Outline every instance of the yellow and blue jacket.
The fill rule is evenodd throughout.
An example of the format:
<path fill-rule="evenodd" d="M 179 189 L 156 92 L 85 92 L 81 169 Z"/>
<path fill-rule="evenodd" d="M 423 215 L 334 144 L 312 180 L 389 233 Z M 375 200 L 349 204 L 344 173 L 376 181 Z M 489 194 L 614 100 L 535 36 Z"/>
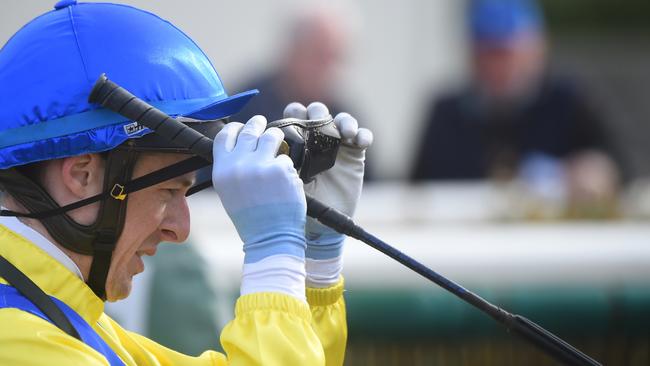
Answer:
<path fill-rule="evenodd" d="M 258 293 L 242 296 L 237 301 L 234 318 L 223 330 L 220 338 L 225 354 L 209 350 L 196 357 L 180 354 L 140 335 L 127 331 L 104 313 L 104 304 L 82 280 L 37 246 L 0 224 L 0 254 L 25 274 L 45 292 L 65 303 L 90 325 L 126 366 L 155 366 L 178 365 L 190 366 L 239 365 L 342 365 L 347 337 L 346 315 L 343 297 L 343 281 L 328 289 L 307 289 L 307 304 L 287 295 L 276 293 Z M 108 360 L 100 353 L 83 342 L 67 334 L 48 321 L 31 313 L 16 308 L 0 307 L 0 365 L 36 365 L 109 366 Z M 1 277 L 0 284 L 8 284 Z"/>

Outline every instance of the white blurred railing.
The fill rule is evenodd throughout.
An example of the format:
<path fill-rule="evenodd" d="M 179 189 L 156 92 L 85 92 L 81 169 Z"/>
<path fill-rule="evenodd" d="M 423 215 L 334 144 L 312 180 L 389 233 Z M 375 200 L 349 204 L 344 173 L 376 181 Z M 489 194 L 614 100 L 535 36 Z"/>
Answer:
<path fill-rule="evenodd" d="M 500 285 L 544 283 L 561 285 L 578 283 L 603 285 L 636 282 L 647 282 L 650 277 L 650 221 L 624 219 L 589 221 L 562 221 L 557 219 L 541 221 L 516 220 L 508 211 L 513 204 L 507 198 L 508 193 L 489 185 L 482 184 L 413 186 L 401 184 L 377 184 L 366 187 L 355 220 L 367 230 L 439 272 L 468 285 Z M 205 191 L 190 199 L 193 220 L 190 241 L 198 246 L 212 266 L 220 288 L 231 288 L 238 285 L 243 255 L 238 236 L 214 193 Z M 427 282 L 387 257 L 362 243 L 349 239 L 345 254 L 345 273 L 349 282 L 365 286 L 427 286 Z"/>

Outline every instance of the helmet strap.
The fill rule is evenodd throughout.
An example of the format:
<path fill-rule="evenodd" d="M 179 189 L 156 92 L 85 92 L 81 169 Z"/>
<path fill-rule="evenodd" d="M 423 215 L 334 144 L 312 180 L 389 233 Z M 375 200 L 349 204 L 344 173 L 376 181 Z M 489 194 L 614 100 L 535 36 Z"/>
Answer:
<path fill-rule="evenodd" d="M 210 163 L 199 157 L 195 156 L 135 179 L 131 180 L 134 165 L 141 150 L 127 143 L 109 152 L 106 160 L 103 193 L 61 207 L 41 186 L 14 168 L 0 171 L 0 186 L 27 209 L 29 213 L 23 213 L 7 210 L 0 210 L 0 216 L 11 216 L 38 219 L 57 243 L 74 252 L 94 256 L 87 283 L 100 298 L 105 299 L 105 287 L 113 250 L 122 232 L 126 213 L 127 195 L 173 178 L 210 165 Z M 80 225 L 65 213 L 95 202 L 101 203 L 97 221 L 91 225 Z M 185 196 L 188 196 L 212 185 L 211 179 L 193 186 Z"/>
<path fill-rule="evenodd" d="M 97 220 L 94 224 L 96 231 L 91 244 L 93 254 L 93 258 L 87 282 L 88 286 L 102 299 L 106 300 L 106 282 L 114 249 L 123 229 L 126 215 L 128 195 L 118 193 L 111 199 L 103 200 Z M 105 167 L 104 186 L 104 191 L 111 190 L 115 187 L 122 187 L 131 179 L 136 160 L 139 154 L 138 152 L 127 148 L 128 149 L 114 149 L 109 152 Z"/>
<path fill-rule="evenodd" d="M 44 216 L 38 218 L 53 239 L 65 248 L 77 253 L 94 256 L 87 281 L 89 286 L 98 297 L 105 299 L 105 285 L 114 248 L 123 229 L 126 214 L 127 202 L 127 194 L 120 194 L 115 188 L 124 187 L 125 183 L 130 181 L 135 163 L 139 154 L 137 150 L 126 147 L 109 151 L 106 160 L 103 187 L 103 191 L 110 192 L 111 198 L 100 200 L 100 207 L 96 221 L 90 225 L 83 225 L 78 223 L 65 213 Z M 30 212 L 35 213 L 54 210 L 61 208 L 58 204 L 41 185 L 25 176 L 16 169 L 0 170 L 0 179 L 2 186 L 13 198 Z M 18 214 L 13 216 L 32 216 Z"/>

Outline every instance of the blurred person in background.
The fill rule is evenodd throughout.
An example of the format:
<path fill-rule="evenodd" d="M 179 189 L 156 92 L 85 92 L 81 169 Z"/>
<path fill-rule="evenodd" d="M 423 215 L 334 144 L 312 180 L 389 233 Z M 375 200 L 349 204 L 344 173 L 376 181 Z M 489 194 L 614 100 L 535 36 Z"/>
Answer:
<path fill-rule="evenodd" d="M 547 43 L 541 11 L 534 0 L 476 0 L 470 2 L 468 16 L 471 50 L 472 82 L 459 92 L 448 94 L 432 102 L 425 116 L 425 129 L 410 176 L 412 181 L 435 180 L 465 180 L 494 179 L 498 181 L 509 181 L 518 178 L 533 192 L 545 197 L 568 199 L 570 215 L 601 215 L 615 198 L 619 184 L 619 169 L 613 158 L 611 138 L 597 113 L 572 81 L 552 76 L 546 71 Z"/>
<path fill-rule="evenodd" d="M 348 33 L 344 19 L 331 7 L 321 6 L 299 14 L 290 28 L 288 41 L 279 63 L 274 70 L 254 77 L 244 82 L 246 86 L 259 90 L 260 94 L 239 112 L 237 118 L 249 118 L 257 114 L 264 115 L 270 120 L 283 118 L 282 111 L 287 104 L 296 101 L 306 104 L 316 99 L 328 105 L 333 115 L 343 110 L 348 111 L 337 97 L 335 91 L 337 75 L 347 52 Z"/>
<path fill-rule="evenodd" d="M 282 111 L 287 104 L 296 101 L 305 104 L 317 100 L 328 106 L 332 115 L 345 111 L 354 111 L 343 102 L 337 92 L 339 73 L 347 55 L 351 29 L 350 14 L 332 5 L 321 4 L 299 13 L 290 28 L 287 44 L 278 65 L 272 70 L 244 82 L 244 88 L 257 89 L 261 92 L 234 117 L 239 120 L 245 120 L 257 114 L 265 115 L 270 121 L 283 118 Z M 372 175 L 371 169 L 366 161 L 365 181 L 371 179 Z"/>

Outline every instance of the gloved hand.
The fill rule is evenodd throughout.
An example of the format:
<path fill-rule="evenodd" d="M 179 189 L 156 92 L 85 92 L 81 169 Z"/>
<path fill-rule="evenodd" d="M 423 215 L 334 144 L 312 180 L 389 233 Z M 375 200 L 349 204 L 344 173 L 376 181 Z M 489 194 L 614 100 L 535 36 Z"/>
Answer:
<path fill-rule="evenodd" d="M 254 292 L 272 291 L 285 293 L 304 299 L 304 273 L 306 202 L 302 183 L 289 157 L 285 155 L 275 156 L 285 134 L 278 128 L 265 129 L 267 122 L 263 116 L 255 116 L 244 125 L 236 122 L 228 123 L 215 137 L 213 149 L 214 162 L 212 176 L 214 186 L 227 213 L 233 222 L 244 245 L 245 257 L 241 291 L 242 295 Z"/>
<path fill-rule="evenodd" d="M 372 144 L 373 136 L 370 130 L 363 128 L 359 128 L 356 119 L 347 113 L 338 113 L 334 121 L 342 137 L 342 141 L 334 167 L 316 176 L 314 180 L 305 185 L 305 192 L 328 205 L 352 217 L 360 198 L 363 181 L 365 153 L 366 149 Z M 307 287 L 328 287 L 338 282 L 342 266 L 342 255 L 344 235 L 318 223 L 315 219 L 307 218 L 305 234 L 307 241 L 306 261 L 307 279 Z M 313 102 L 306 109 L 301 103 L 291 103 L 284 109 L 284 117 L 291 117 L 303 119 L 318 119 L 326 117 L 330 113 L 323 103 Z"/>

